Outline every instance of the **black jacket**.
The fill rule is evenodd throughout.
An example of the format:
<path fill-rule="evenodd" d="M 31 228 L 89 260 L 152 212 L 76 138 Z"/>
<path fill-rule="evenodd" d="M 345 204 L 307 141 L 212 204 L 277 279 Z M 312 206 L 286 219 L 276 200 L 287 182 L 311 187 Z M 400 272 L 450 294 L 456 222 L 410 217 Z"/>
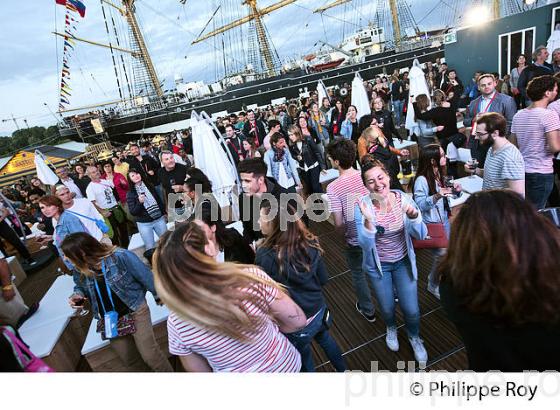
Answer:
<path fill-rule="evenodd" d="M 258 136 L 258 140 L 259 146 L 263 144 L 264 137 L 267 135 L 265 123 L 262 120 L 256 119 L 256 123 Z M 247 120 L 244 125 L 243 129 L 243 133 L 245 137 L 245 138 L 250 137 L 255 137 L 254 133 L 251 132 L 251 125 L 249 121 Z"/>
<path fill-rule="evenodd" d="M 238 198 L 239 202 L 239 207 L 240 217 L 243 222 L 243 237 L 248 244 L 263 237 L 258 222 L 260 210 L 255 208 L 255 205 L 261 203 L 254 195 L 250 196 L 241 193 Z M 272 194 L 279 202 L 281 193 L 287 193 L 288 191 L 279 185 L 273 177 L 266 177 L 267 189 L 267 193 Z"/>
<path fill-rule="evenodd" d="M 377 120 L 378 124 L 383 121 L 383 127 L 380 127 L 385 137 L 389 142 L 390 145 L 393 145 L 393 137 L 400 139 L 402 138 L 398 132 L 395 126 L 392 113 L 387 110 L 380 110 L 382 111 L 377 111 L 372 114 Z"/>
<path fill-rule="evenodd" d="M 235 137 L 231 138 L 226 138 L 225 140 L 228 148 L 234 161 L 236 168 L 245 153 L 242 146 L 242 141 L 240 137 L 236 135 Z"/>
<path fill-rule="evenodd" d="M 305 313 L 307 318 L 309 318 L 316 314 L 326 303 L 322 291 L 322 286 L 328 281 L 328 273 L 323 260 L 318 250 L 314 248 L 308 249 L 311 259 L 310 270 L 306 272 L 303 266 L 296 266 L 287 259 L 282 273 L 280 273 L 278 263 L 276 250 L 269 248 L 259 248 L 257 251 L 255 264 L 261 267 L 272 279 L 286 286 L 291 297 Z"/>
<path fill-rule="evenodd" d="M 546 62 L 545 61 L 544 67 L 538 66 L 533 63 L 528 66 L 522 71 L 518 81 L 518 88 L 524 98 L 528 98 L 526 93 L 526 89 L 528 84 L 533 78 L 546 75 L 554 75 L 554 70 L 552 65 Z"/>
<path fill-rule="evenodd" d="M 153 220 L 142 203 L 140 203 L 137 192 L 136 191 L 135 186 L 131 186 L 126 196 L 127 200 L 127 204 L 130 212 L 133 216 L 136 222 L 145 223 L 154 221 Z M 159 207 L 161 214 L 164 215 L 165 213 L 165 208 L 154 188 L 149 184 L 145 183 L 145 184 L 149 191 L 155 199 Z"/>
<path fill-rule="evenodd" d="M 86 175 L 84 175 L 84 177 L 80 179 L 77 175 L 74 179 L 73 177 L 73 179 L 76 185 L 77 185 L 81 192 L 84 197 L 87 197 L 87 192 L 86 194 L 87 187 L 91 181 L 91 179 Z"/>
<path fill-rule="evenodd" d="M 232 244 L 224 246 L 224 253 L 226 262 L 235 262 L 245 264 L 254 264 L 255 260 L 255 253 L 249 244 L 245 240 L 241 234 L 234 228 L 226 228 L 226 233 L 227 231 L 228 241 Z"/>
<path fill-rule="evenodd" d="M 311 139 L 311 138 L 307 137 L 302 140 L 302 146 L 301 151 L 296 144 L 290 144 L 289 150 L 292 156 L 297 162 L 302 171 L 304 170 L 304 166 L 306 165 L 309 167 L 318 162 L 321 169 L 325 169 L 326 168 L 324 159 L 316 143 Z"/>

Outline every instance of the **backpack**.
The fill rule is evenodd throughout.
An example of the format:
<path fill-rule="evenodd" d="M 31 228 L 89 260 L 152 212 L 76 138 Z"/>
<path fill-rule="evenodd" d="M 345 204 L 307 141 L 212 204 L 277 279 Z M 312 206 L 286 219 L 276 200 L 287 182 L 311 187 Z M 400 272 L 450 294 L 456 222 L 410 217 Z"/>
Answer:
<path fill-rule="evenodd" d="M 12 327 L 6 326 L 0 326 L 0 336 L 6 339 L 12 350 L 15 358 L 24 372 L 54 372 L 54 370 L 47 365 L 44 361 L 34 355 L 20 338 L 16 336 L 16 335 Z"/>

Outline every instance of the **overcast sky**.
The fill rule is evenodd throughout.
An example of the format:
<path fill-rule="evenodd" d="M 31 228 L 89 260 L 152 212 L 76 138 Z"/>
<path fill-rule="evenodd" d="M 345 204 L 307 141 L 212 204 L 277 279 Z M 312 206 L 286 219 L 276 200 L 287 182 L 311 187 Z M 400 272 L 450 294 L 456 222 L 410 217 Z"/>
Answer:
<path fill-rule="evenodd" d="M 62 53 L 62 39 L 55 37 L 51 32 L 64 30 L 64 7 L 55 5 L 55 0 L 35 1 L 0 1 L 0 14 L 3 18 L 0 33 L 0 51 L 2 58 L 0 69 L 0 135 L 9 135 L 17 128 L 10 118 L 14 115 L 20 127 L 38 125 L 51 125 L 56 122 L 48 110 L 57 111 Z M 186 82 L 204 80 L 207 84 L 216 80 L 216 44 L 211 40 L 191 46 L 191 42 L 201 31 L 219 2 L 212 0 L 187 0 L 184 6 L 177 0 L 137 0 L 137 13 L 158 75 L 168 89 L 172 85 L 174 76 L 180 73 Z M 358 12 L 345 10 L 344 5 L 332 9 L 322 18 L 310 10 L 331 2 L 326 0 L 301 0 L 267 16 L 264 20 L 281 59 L 311 52 L 318 39 L 338 44 L 342 39 L 343 21 L 366 25 L 375 13 L 375 0 L 359 0 L 354 2 Z M 71 108 L 108 101 L 118 98 L 113 66 L 109 50 L 78 42 L 70 60 L 71 76 L 69 84 L 72 89 Z M 82 0 L 87 7 L 85 19 L 79 19 L 75 36 L 106 43 L 108 41 L 99 0 Z M 429 14 L 433 7 L 444 2 L 437 0 L 410 0 L 415 18 L 422 21 L 420 25 L 423 30 L 434 28 L 445 11 L 436 10 Z M 126 27 L 116 10 L 105 5 L 107 14 L 111 9 L 120 29 Z M 230 3 L 239 3 L 239 7 L 234 13 L 244 13 L 246 9 L 241 0 L 229 0 Z M 278 0 L 260 0 L 259 7 L 266 7 Z M 212 30 L 212 22 L 205 31 Z M 346 24 L 346 30 L 352 28 L 351 24 Z M 446 0 L 450 4 L 457 0 Z"/>

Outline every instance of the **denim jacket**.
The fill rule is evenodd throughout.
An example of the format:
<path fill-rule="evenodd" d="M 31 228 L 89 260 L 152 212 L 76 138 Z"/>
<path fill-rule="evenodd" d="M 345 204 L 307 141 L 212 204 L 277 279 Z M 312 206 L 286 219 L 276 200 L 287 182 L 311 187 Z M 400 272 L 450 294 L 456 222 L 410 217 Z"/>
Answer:
<path fill-rule="evenodd" d="M 450 225 L 447 213 L 444 207 L 444 199 L 442 198 L 438 201 L 434 203 L 434 195 L 429 195 L 429 188 L 427 180 L 424 176 L 418 176 L 414 183 L 414 199 L 419 208 L 422 213 L 422 218 L 425 223 L 443 223 L 448 237 L 450 232 Z M 437 192 L 441 188 L 437 185 Z"/>
<path fill-rule="evenodd" d="M 157 294 L 155 290 L 153 274 L 151 270 L 132 252 L 118 248 L 112 256 L 105 258 L 105 264 L 106 268 L 105 279 L 108 282 L 111 289 L 132 311 L 135 311 L 144 303 L 146 291 L 150 291 L 157 299 Z M 99 308 L 97 302 L 97 294 L 95 288 L 94 279 L 85 276 L 74 270 L 73 279 L 75 284 L 74 293 L 88 297 L 90 299 L 93 312 L 96 317 L 99 317 Z"/>
<path fill-rule="evenodd" d="M 297 163 L 292 157 L 288 148 L 284 148 L 284 157 L 282 162 L 284 166 L 285 171 L 288 178 L 293 178 L 296 185 L 300 185 L 301 183 L 297 169 Z M 279 180 L 279 175 L 280 163 L 274 161 L 274 149 L 271 149 L 265 152 L 264 161 L 267 165 L 267 176 L 272 177 L 277 181 Z"/>
<path fill-rule="evenodd" d="M 344 138 L 349 140 L 352 139 L 352 134 L 353 130 L 352 123 L 351 121 L 345 119 L 342 123 L 341 126 L 340 133 Z"/>
<path fill-rule="evenodd" d="M 383 275 L 383 272 L 376 245 L 376 231 L 372 231 L 366 228 L 364 219 L 358 204 L 355 205 L 355 219 L 358 237 L 358 241 L 363 252 L 362 270 L 368 274 L 377 273 Z M 410 219 L 404 212 L 403 215 L 407 252 L 411 265 L 414 279 L 417 279 L 418 273 L 416 263 L 416 258 L 412 242 L 412 237 L 419 239 L 424 239 L 428 233 L 425 223 L 423 222 L 421 213 L 417 206 L 411 198 L 403 192 L 398 190 L 390 190 L 400 196 L 404 207 L 411 204 L 418 212 L 418 216 L 414 219 Z M 375 217 L 375 209 L 369 194 L 362 198 L 374 212 L 374 219 Z M 375 226 L 375 220 L 372 222 Z"/>
<path fill-rule="evenodd" d="M 329 129 L 330 125 L 326 116 L 320 110 L 319 112 L 319 118 L 323 117 L 325 121 L 325 125 L 322 125 L 321 128 L 322 132 L 319 132 L 319 122 L 314 119 L 312 113 L 310 113 L 310 116 L 308 122 L 309 126 L 315 131 L 321 141 L 325 141 L 328 142 L 330 137 L 329 133 Z"/>
<path fill-rule="evenodd" d="M 64 257 L 60 247 L 63 241 L 67 235 L 78 232 L 82 232 L 89 233 L 88 229 L 85 226 L 78 217 L 73 214 L 69 212 L 62 212 L 60 217 L 55 228 L 55 237 L 54 244 L 56 247 L 60 256 L 62 257 L 63 261 L 68 268 L 72 270 L 74 266 L 67 260 Z"/>

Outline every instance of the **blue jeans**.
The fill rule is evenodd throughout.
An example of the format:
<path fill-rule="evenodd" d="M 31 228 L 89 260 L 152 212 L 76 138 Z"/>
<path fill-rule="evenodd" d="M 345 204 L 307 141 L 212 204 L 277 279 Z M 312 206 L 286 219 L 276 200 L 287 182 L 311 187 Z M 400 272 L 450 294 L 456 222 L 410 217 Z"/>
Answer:
<path fill-rule="evenodd" d="M 526 197 L 528 201 L 535 205 L 537 209 L 541 209 L 545 208 L 548 199 L 553 189 L 554 183 L 554 173 L 549 174 L 527 173 L 525 175 L 525 183 Z"/>
<path fill-rule="evenodd" d="M 162 202 L 163 203 L 165 204 L 166 202 L 164 196 L 164 194 L 163 189 L 161 184 L 159 184 L 154 186 L 156 192 Z"/>
<path fill-rule="evenodd" d="M 381 266 L 383 273 L 376 272 L 369 275 L 373 287 L 380 307 L 381 315 L 387 327 L 396 328 L 396 322 L 395 309 L 396 307 L 394 289 L 396 290 L 402 312 L 404 313 L 405 324 L 409 337 L 419 337 L 420 313 L 417 292 L 417 282 L 413 277 L 412 268 L 408 255 L 399 261 L 391 263 L 385 262 L 381 262 Z"/>
<path fill-rule="evenodd" d="M 393 113 L 394 111 L 395 117 L 396 125 L 400 125 L 401 123 L 401 119 L 403 111 L 404 101 L 402 100 L 393 100 L 392 103 Z"/>
<path fill-rule="evenodd" d="M 313 361 L 311 345 L 313 338 L 317 341 L 335 368 L 337 372 L 344 372 L 346 369 L 346 365 L 342 356 L 342 352 L 330 334 L 327 327 L 323 322 L 323 318 L 326 307 L 326 304 L 320 310 L 312 321 L 304 328 L 297 332 L 292 333 L 285 335 L 300 353 L 302 362 L 302 372 L 313 372 L 315 367 Z"/>
<path fill-rule="evenodd" d="M 366 275 L 362 268 L 362 263 L 363 257 L 362 248 L 359 246 L 354 246 L 348 245 L 345 249 L 345 255 L 348 267 L 351 272 L 353 285 L 358 301 L 358 303 L 362 311 L 367 315 L 373 315 L 375 312 L 375 308 L 373 304 L 371 294 Z"/>
<path fill-rule="evenodd" d="M 154 221 L 150 222 L 137 222 L 137 226 L 140 234 L 145 245 L 145 249 L 147 250 L 155 248 L 155 243 L 153 233 L 155 232 L 160 238 L 167 230 L 167 226 L 164 217 L 160 217 L 160 218 Z"/>

